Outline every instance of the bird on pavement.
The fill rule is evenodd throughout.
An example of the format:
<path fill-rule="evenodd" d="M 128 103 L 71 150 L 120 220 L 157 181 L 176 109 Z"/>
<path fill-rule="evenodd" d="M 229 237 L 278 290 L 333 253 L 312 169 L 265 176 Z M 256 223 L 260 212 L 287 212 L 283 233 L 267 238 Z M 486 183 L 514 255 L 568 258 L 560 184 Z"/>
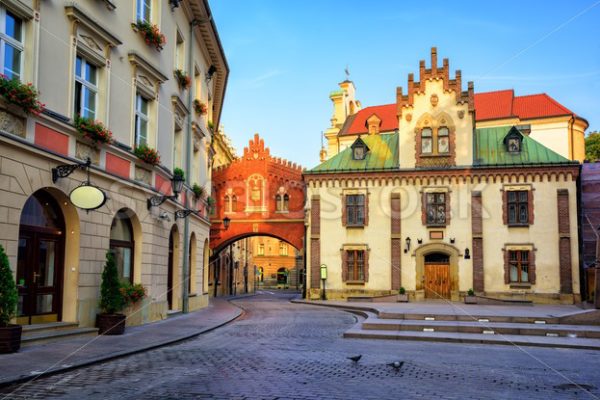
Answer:
<path fill-rule="evenodd" d="M 361 359 L 362 355 L 355 355 L 357 356 L 346 357 L 351 360 L 355 363 L 356 363 Z"/>
<path fill-rule="evenodd" d="M 394 362 L 388 364 L 388 365 L 393 367 L 396 370 L 400 370 L 402 367 L 404 363 L 404 361 L 396 361 Z"/>

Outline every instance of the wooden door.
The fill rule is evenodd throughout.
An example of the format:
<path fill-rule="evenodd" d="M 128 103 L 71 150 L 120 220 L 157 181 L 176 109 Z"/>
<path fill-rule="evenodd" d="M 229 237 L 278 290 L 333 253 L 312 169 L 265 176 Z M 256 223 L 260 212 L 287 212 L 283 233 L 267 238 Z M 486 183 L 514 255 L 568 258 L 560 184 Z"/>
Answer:
<path fill-rule="evenodd" d="M 432 299 L 450 299 L 450 277 L 449 264 L 425 264 L 424 268 L 425 288 L 425 297 Z"/>

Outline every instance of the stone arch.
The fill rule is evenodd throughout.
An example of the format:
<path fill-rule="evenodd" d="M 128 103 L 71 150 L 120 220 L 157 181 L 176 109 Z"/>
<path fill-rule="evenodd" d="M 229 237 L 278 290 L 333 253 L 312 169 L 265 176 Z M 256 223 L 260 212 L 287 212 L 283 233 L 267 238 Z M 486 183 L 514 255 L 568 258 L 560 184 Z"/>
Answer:
<path fill-rule="evenodd" d="M 131 226 L 133 237 L 133 283 L 141 283 L 142 271 L 142 259 L 143 237 L 142 228 L 141 223 L 136 213 L 130 208 L 125 207 L 118 210 L 113 217 L 113 224 L 118 215 L 127 217 Z"/>
<path fill-rule="evenodd" d="M 449 259 L 450 279 L 450 292 L 452 301 L 459 301 L 459 274 L 458 265 L 461 254 L 460 250 L 454 246 L 446 243 L 439 242 L 437 243 L 430 243 L 422 245 L 416 248 L 414 252 L 414 256 L 416 259 L 416 295 L 417 299 L 424 299 L 424 276 L 425 256 L 436 253 L 448 255 Z"/>

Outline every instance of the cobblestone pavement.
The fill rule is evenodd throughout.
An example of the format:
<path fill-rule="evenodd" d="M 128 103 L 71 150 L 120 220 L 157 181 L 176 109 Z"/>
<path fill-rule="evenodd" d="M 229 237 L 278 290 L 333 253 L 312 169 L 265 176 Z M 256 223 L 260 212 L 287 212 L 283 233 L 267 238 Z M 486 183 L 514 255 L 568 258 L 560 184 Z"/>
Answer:
<path fill-rule="evenodd" d="M 339 310 L 288 303 L 290 294 L 266 294 L 236 301 L 247 312 L 236 322 L 187 342 L 44 378 L 0 390 L 0 399 L 84 398 L 95 399 L 293 399 L 302 400 L 325 399 L 506 399 L 600 399 L 600 353 L 595 351 L 499 346 L 346 339 L 341 334 L 355 323 L 357 317 Z M 361 354 L 362 358 L 356 364 L 346 357 Z M 397 370 L 388 364 L 396 361 L 405 363 Z"/>

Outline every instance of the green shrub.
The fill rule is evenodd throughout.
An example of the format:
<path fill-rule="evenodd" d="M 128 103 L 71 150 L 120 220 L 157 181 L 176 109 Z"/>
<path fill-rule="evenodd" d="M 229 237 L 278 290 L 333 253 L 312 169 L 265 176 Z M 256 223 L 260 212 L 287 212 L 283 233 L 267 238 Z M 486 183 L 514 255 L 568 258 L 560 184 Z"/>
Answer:
<path fill-rule="evenodd" d="M 177 167 L 175 167 L 173 173 L 174 177 L 180 177 L 178 178 L 184 179 L 185 175 L 184 171 L 181 168 Z"/>
<path fill-rule="evenodd" d="M 100 308 L 103 314 L 114 314 L 122 310 L 124 306 L 124 300 L 120 290 L 121 286 L 119 279 L 117 267 L 112 252 L 108 251 L 106 255 L 106 263 L 102 275 L 100 299 Z"/>
<path fill-rule="evenodd" d="M 18 299 L 18 293 L 8 259 L 1 244 L 0 246 L 0 327 L 4 327 L 8 325 L 10 321 L 16 314 Z"/>
<path fill-rule="evenodd" d="M 475 294 L 474 290 L 472 288 L 468 290 L 467 295 L 470 296 L 474 296 Z"/>
<path fill-rule="evenodd" d="M 404 295 L 406 292 L 405 288 L 404 287 L 400 287 L 399 292 L 400 295 Z"/>

